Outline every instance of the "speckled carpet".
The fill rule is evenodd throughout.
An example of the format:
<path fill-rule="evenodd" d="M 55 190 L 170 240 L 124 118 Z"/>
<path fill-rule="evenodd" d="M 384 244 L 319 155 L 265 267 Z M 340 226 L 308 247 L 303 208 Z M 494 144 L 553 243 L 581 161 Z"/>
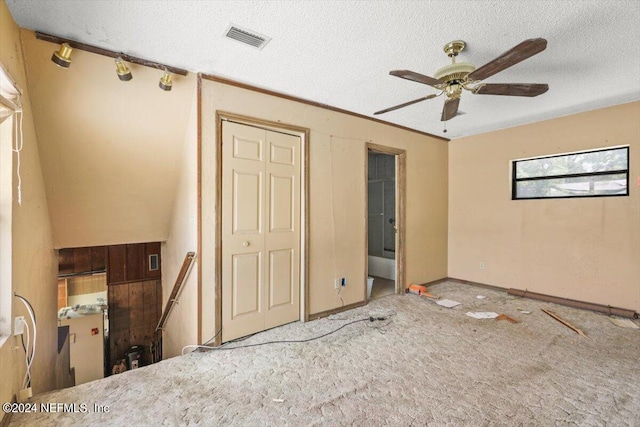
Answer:
<path fill-rule="evenodd" d="M 640 426 L 640 331 L 616 326 L 604 315 L 510 296 L 505 293 L 449 282 L 430 287 L 431 293 L 462 303 L 449 310 L 419 295 L 393 295 L 373 300 L 366 306 L 313 322 L 289 324 L 230 345 L 238 346 L 276 340 L 297 340 L 321 335 L 351 321 L 369 317 L 390 317 L 386 320 L 355 322 L 324 338 L 306 343 L 273 344 L 233 350 L 198 352 L 72 388 L 43 394 L 31 400 L 36 403 L 49 402 L 86 405 L 86 412 L 33 413 L 12 415 L 10 426 L 80 425 L 87 426 L 161 425 L 320 426 L 421 426 L 521 426 Z M 465 315 L 466 311 L 490 311 L 507 314 L 521 322 L 516 324 L 492 319 L 478 320 Z M 540 310 L 547 307 L 584 331 L 589 338 L 581 337 Z M 94 404 L 108 406 L 109 413 L 93 412 Z M 532 312 L 523 315 L 519 309 Z"/>

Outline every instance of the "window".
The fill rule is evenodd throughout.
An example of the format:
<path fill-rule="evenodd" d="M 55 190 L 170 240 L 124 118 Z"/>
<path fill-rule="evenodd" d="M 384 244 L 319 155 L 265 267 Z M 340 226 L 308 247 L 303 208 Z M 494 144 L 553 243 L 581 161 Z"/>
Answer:
<path fill-rule="evenodd" d="M 589 197 L 616 196 L 628 196 L 629 146 L 611 148 L 528 159 L 514 160 L 512 174 L 512 200 L 527 199 L 556 198 Z"/>
<path fill-rule="evenodd" d="M 19 92 L 15 85 L 2 66 L 0 64 L 0 346 L 11 333 L 11 304 L 13 299 L 12 292 L 12 212 L 13 178 L 14 137 L 15 133 L 14 120 L 16 110 L 19 110 Z"/>

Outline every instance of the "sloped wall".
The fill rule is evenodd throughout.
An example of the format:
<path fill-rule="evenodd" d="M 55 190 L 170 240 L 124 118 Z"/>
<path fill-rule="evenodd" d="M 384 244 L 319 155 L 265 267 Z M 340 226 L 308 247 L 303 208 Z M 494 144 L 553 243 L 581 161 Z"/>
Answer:
<path fill-rule="evenodd" d="M 522 289 L 562 297 L 636 310 L 640 310 L 640 160 L 640 102 L 617 106 L 451 141 L 449 145 L 449 276 L 502 287 Z M 511 160 L 606 147 L 630 144 L 630 195 L 626 197 L 606 197 L 577 199 L 511 200 L 510 177 Z M 485 268 L 480 269 L 480 262 L 484 262 Z"/>
<path fill-rule="evenodd" d="M 92 246 L 167 240 L 178 179 L 181 153 L 196 77 L 192 72 L 187 76 L 174 76 L 173 91 L 167 92 L 158 89 L 158 81 L 162 74 L 160 70 L 129 63 L 134 79 L 124 83 L 116 77 L 114 59 L 80 50 L 73 50 L 71 66 L 66 70 L 56 66 L 49 60 L 58 45 L 36 39 L 34 32 L 22 30 L 29 89 L 35 102 L 33 111 L 56 248 Z"/>

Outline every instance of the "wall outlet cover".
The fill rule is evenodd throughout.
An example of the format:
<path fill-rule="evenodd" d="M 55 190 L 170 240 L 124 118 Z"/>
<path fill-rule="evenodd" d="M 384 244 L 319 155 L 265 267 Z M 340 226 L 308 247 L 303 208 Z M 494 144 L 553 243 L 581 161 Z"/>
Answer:
<path fill-rule="evenodd" d="M 24 332 L 25 321 L 25 317 L 23 316 L 18 316 L 15 318 L 14 325 L 14 335 L 22 335 Z"/>
<path fill-rule="evenodd" d="M 20 390 L 19 395 L 19 401 L 22 402 L 23 402 L 31 398 L 33 394 L 32 393 L 32 388 L 31 387 L 24 389 Z"/>

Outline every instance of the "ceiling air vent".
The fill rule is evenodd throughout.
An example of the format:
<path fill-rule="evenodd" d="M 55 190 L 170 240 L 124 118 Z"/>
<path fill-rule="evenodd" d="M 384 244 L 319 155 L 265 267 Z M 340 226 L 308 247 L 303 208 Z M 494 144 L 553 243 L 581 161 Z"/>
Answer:
<path fill-rule="evenodd" d="M 265 36 L 250 30 L 245 29 L 234 25 L 230 25 L 226 31 L 225 36 L 229 38 L 251 46 L 261 50 L 271 39 L 271 37 Z"/>

